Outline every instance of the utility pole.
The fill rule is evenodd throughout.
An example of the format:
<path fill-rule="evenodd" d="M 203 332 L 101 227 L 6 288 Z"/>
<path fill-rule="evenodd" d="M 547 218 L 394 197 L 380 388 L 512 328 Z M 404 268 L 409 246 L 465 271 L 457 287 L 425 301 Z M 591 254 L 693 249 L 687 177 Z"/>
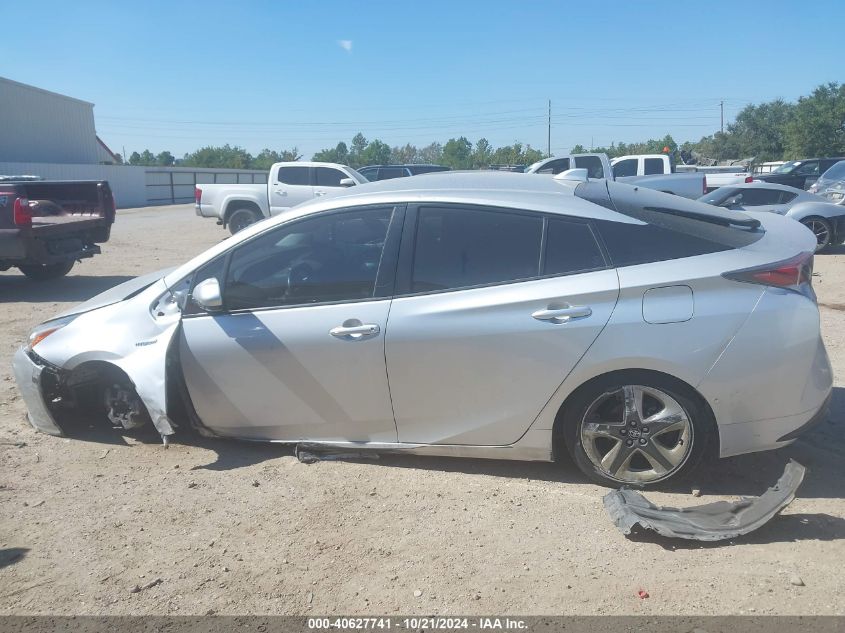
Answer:
<path fill-rule="evenodd" d="M 724 100 L 720 101 L 720 129 L 721 133 L 724 133 Z"/>
<path fill-rule="evenodd" d="M 549 98 L 548 103 L 548 119 L 547 142 L 547 154 L 550 158 L 551 154 L 551 101 Z"/>

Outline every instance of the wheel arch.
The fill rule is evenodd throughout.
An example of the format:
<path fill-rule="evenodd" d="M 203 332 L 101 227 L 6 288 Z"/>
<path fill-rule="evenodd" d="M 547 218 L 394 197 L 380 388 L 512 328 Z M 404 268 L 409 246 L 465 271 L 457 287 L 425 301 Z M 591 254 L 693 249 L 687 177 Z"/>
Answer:
<path fill-rule="evenodd" d="M 681 391 L 700 404 L 708 417 L 707 423 L 712 427 L 707 449 L 708 455 L 719 455 L 719 438 L 718 427 L 713 410 L 706 398 L 694 387 L 684 380 L 665 372 L 653 369 L 633 368 L 625 368 L 602 373 L 592 377 L 582 383 L 566 396 L 556 412 L 552 428 L 552 456 L 554 461 L 559 461 L 562 454 L 569 460 L 569 454 L 564 444 L 564 418 L 567 411 L 581 394 L 597 385 L 610 380 L 624 379 L 640 382 L 649 378 L 664 382 Z"/>
<path fill-rule="evenodd" d="M 225 208 L 223 216 L 223 225 L 225 228 L 228 224 L 230 216 L 237 210 L 242 209 L 249 209 L 255 211 L 261 219 L 264 217 L 260 207 L 256 202 L 248 200 L 238 199 L 234 199 L 227 202 Z"/>

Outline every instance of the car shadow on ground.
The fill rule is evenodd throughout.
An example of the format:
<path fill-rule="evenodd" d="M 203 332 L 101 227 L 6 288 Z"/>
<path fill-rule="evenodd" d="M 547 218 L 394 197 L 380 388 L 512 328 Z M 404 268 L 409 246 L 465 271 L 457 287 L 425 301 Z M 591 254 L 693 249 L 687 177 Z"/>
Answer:
<path fill-rule="evenodd" d="M 669 482 L 657 489 L 661 491 L 689 495 L 694 488 L 700 490 L 702 495 L 741 496 L 758 496 L 777 481 L 789 459 L 794 459 L 808 469 L 797 496 L 805 498 L 845 498 L 845 469 L 841 468 L 845 457 L 845 387 L 834 387 L 829 418 L 804 435 L 791 445 L 777 450 L 712 460 L 703 463 L 688 477 L 678 482 Z M 571 484 L 590 483 L 565 454 L 556 463 L 394 454 L 384 453 L 377 459 L 346 459 L 385 467 L 440 471 Z M 205 449 L 217 454 L 214 462 L 194 467 L 203 470 L 226 471 L 249 466 L 295 453 L 293 447 L 288 445 L 204 437 L 193 431 L 182 429 L 172 438 L 172 443 Z M 64 426 L 68 438 L 114 445 L 127 445 L 126 436 L 139 442 L 154 444 L 161 443 L 161 438 L 151 426 L 129 432 L 112 428 L 104 418 L 100 420 L 75 421 Z M 706 502 L 690 496 L 690 506 Z"/>
<path fill-rule="evenodd" d="M 0 549 L 0 569 L 14 564 L 21 561 L 30 550 L 27 548 L 21 548 L 15 547 L 13 548 L 4 548 Z"/>
<path fill-rule="evenodd" d="M 0 301 L 9 302 L 27 302 L 31 303 L 52 302 L 82 302 L 115 286 L 134 278 L 133 276 L 117 275 L 97 276 L 71 275 L 57 279 L 39 282 L 30 280 L 22 275 L 0 275 Z"/>

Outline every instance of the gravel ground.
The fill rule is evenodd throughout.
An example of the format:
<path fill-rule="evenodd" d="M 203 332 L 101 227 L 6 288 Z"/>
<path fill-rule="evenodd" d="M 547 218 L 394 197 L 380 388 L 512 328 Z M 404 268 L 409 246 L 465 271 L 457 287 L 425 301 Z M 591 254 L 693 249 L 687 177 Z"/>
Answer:
<path fill-rule="evenodd" d="M 648 494 L 658 504 L 687 505 L 759 494 L 775 481 L 790 456 L 810 469 L 793 505 L 757 532 L 729 543 L 710 545 L 653 538 L 625 539 L 608 520 L 600 500 L 606 490 L 586 482 L 572 465 L 400 456 L 355 462 L 325 461 L 305 466 L 283 447 L 186 437 L 165 451 L 154 435 L 123 436 L 108 429 L 87 429 L 72 439 L 44 436 L 31 430 L 11 375 L 10 359 L 31 328 L 60 310 L 135 275 L 180 263 L 228 235 L 211 221 L 197 218 L 189 205 L 122 211 L 102 255 L 78 265 L 66 279 L 36 285 L 14 271 L 0 273 L 0 540 L 0 614 L 397 614 L 845 614 L 845 545 L 845 438 L 845 343 L 840 335 L 845 327 L 845 249 L 817 257 L 815 283 L 822 309 L 823 332 L 838 380 L 831 419 L 787 449 L 715 462 L 676 490 Z"/>

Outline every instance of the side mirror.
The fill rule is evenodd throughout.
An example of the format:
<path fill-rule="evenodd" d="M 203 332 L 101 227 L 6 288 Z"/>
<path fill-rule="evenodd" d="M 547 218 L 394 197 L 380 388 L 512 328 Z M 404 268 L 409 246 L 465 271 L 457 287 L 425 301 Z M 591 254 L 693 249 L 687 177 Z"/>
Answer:
<path fill-rule="evenodd" d="M 195 303 L 201 308 L 209 312 L 219 311 L 223 305 L 222 297 L 218 280 L 212 277 L 201 282 L 193 289 L 192 297 Z"/>
<path fill-rule="evenodd" d="M 357 185 L 356 181 L 352 178 L 346 177 L 348 178 L 344 178 L 339 181 L 339 185 L 342 187 L 351 187 Z"/>
<path fill-rule="evenodd" d="M 740 204 L 741 196 L 732 196 L 724 201 L 720 206 L 726 208 L 730 208 Z"/>

